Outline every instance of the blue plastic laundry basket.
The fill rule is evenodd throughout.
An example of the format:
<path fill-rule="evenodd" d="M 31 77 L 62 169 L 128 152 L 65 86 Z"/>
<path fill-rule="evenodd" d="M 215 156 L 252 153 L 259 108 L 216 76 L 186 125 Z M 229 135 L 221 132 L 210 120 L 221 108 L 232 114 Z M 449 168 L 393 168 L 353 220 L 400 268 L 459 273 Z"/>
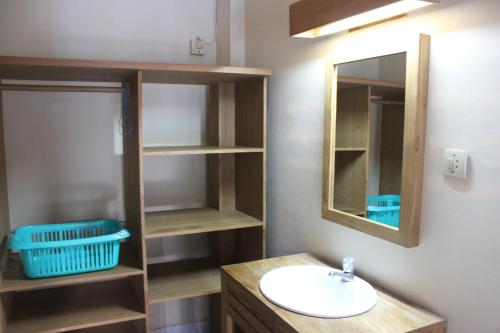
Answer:
<path fill-rule="evenodd" d="M 25 274 L 31 278 L 41 278 L 81 273 L 109 269 L 114 267 L 118 264 L 120 247 L 120 240 L 130 236 L 129 231 L 123 227 L 120 221 L 110 220 L 94 220 L 57 224 L 37 225 L 21 227 L 12 232 L 7 245 L 9 249 L 19 250 Z"/>
<path fill-rule="evenodd" d="M 368 197 L 367 218 L 370 220 L 375 221 L 394 227 L 399 227 L 400 213 L 400 195 L 384 195 L 380 196 L 372 196 Z"/>

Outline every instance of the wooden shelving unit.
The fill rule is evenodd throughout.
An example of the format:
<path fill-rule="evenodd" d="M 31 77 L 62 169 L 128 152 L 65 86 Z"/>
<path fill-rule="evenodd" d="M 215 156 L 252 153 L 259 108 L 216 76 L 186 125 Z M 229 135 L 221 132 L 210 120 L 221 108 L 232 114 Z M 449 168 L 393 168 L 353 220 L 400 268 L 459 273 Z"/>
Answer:
<path fill-rule="evenodd" d="M 334 209 L 365 218 L 368 187 L 368 165 L 370 129 L 370 103 L 382 104 L 382 115 L 381 162 L 380 187 L 381 193 L 398 193 L 400 189 L 400 183 L 395 185 L 393 180 L 401 178 L 401 167 L 395 169 L 393 165 L 401 165 L 402 157 L 402 147 L 394 146 L 403 142 L 402 123 L 404 119 L 405 91 L 405 83 L 347 77 L 338 77 L 335 142 Z"/>
<path fill-rule="evenodd" d="M 29 281 L 22 273 L 19 261 L 4 250 L 0 252 L 0 331 L 10 333 L 35 333 L 68 331 L 85 333 L 130 332 L 145 333 L 149 331 L 148 304 L 212 294 L 213 313 L 212 332 L 219 332 L 218 308 L 220 287 L 220 265 L 262 258 L 264 254 L 265 212 L 266 110 L 267 78 L 271 73 L 265 69 L 149 63 L 13 57 L 0 56 L 0 79 L 55 81 L 49 85 L 0 84 L 0 241 L 4 240 L 11 230 L 9 218 L 1 101 L 3 91 L 41 91 L 121 93 L 127 88 L 128 118 L 124 121 L 134 123 L 134 130 L 123 137 L 123 167 L 124 185 L 123 194 L 127 227 L 132 235 L 122 247 L 119 265 L 112 270 Z M 182 147 L 143 147 L 142 120 L 142 83 L 183 84 L 209 85 L 209 105 L 207 111 L 206 145 Z M 143 160 L 145 156 L 172 156 L 206 154 L 208 207 L 167 212 L 145 213 L 144 200 Z M 195 233 L 207 233 L 213 249 L 212 257 L 178 262 L 148 265 L 146 255 L 147 239 L 152 238 L 188 235 Z M 119 82 L 121 86 L 100 87 L 90 86 L 83 82 Z M 67 86 L 58 81 L 81 81 L 83 86 Z"/>

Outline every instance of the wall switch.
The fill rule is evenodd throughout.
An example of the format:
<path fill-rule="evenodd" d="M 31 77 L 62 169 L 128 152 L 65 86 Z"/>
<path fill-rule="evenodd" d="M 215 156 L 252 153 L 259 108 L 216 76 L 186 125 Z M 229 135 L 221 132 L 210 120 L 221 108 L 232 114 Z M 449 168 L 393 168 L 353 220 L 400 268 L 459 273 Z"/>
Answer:
<path fill-rule="evenodd" d="M 465 179 L 467 174 L 468 154 L 465 150 L 455 149 L 445 149 L 443 158 L 442 169 L 443 175 L 446 176 L 454 177 L 458 178 Z"/>
<path fill-rule="evenodd" d="M 197 38 L 190 40 L 190 46 L 191 52 L 190 50 L 191 55 L 204 55 L 204 42 L 198 36 Z"/>

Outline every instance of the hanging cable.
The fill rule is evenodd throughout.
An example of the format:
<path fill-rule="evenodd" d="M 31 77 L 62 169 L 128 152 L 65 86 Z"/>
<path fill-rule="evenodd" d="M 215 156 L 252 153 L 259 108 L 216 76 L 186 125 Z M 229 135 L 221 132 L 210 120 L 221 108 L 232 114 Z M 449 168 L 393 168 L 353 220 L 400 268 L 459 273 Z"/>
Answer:
<path fill-rule="evenodd" d="M 133 133 L 134 129 L 133 119 L 129 116 L 129 109 L 128 105 L 129 95 L 129 90 L 128 86 L 126 86 L 123 91 L 122 95 L 121 112 L 119 122 L 119 131 L 121 135 L 129 135 Z"/>
<path fill-rule="evenodd" d="M 211 45 L 215 43 L 216 43 L 217 39 L 218 29 L 218 20 L 217 16 L 218 6 L 218 0 L 214 0 L 214 8 L 215 6 L 214 13 L 214 35 L 213 39 L 209 42 L 205 41 L 202 37 L 198 36 L 196 36 L 197 41 L 201 42 L 206 45 Z"/>

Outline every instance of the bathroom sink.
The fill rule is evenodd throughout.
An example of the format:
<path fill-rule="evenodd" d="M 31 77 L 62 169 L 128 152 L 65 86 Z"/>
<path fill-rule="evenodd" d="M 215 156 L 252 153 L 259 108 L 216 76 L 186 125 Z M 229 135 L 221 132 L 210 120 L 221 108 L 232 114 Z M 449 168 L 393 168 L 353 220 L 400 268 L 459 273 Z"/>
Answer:
<path fill-rule="evenodd" d="M 347 282 L 339 276 L 330 276 L 331 271 L 341 275 L 342 271 L 324 266 L 289 266 L 272 270 L 264 275 L 260 281 L 260 289 L 263 295 L 271 302 L 285 309 L 304 315 L 325 318 L 340 318 L 358 315 L 368 311 L 376 305 L 377 295 L 373 287 L 365 281 L 356 277 L 351 281 Z"/>

